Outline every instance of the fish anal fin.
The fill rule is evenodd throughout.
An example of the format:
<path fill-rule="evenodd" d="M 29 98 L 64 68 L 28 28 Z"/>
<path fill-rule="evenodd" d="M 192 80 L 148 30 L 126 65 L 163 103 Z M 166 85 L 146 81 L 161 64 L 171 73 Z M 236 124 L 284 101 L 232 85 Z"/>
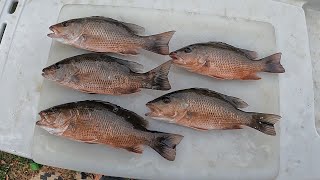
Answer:
<path fill-rule="evenodd" d="M 135 93 L 141 91 L 141 89 L 139 88 L 130 88 L 124 89 L 120 88 L 115 90 L 115 95 L 117 95 L 130 94 Z"/>
<path fill-rule="evenodd" d="M 131 48 L 133 49 L 122 50 L 124 51 L 118 52 L 121 54 L 126 55 L 130 54 L 128 55 L 135 55 L 139 54 L 139 53 L 138 49 Z"/>
<path fill-rule="evenodd" d="M 128 151 L 133 152 L 140 154 L 144 153 L 143 152 L 143 146 L 141 145 L 136 145 L 138 146 L 130 147 L 126 148 Z"/>
<path fill-rule="evenodd" d="M 209 75 L 209 76 L 214 78 L 217 79 L 222 80 L 226 80 L 226 78 L 219 76 L 213 75 Z M 206 74 L 205 73 L 205 75 L 206 75 Z"/>
<path fill-rule="evenodd" d="M 196 130 L 206 131 L 209 130 L 209 129 L 201 127 L 191 126 L 189 127 Z"/>
<path fill-rule="evenodd" d="M 91 94 L 96 94 L 98 93 L 94 93 L 94 92 L 82 89 L 77 89 L 80 91 L 84 93 Z"/>
<path fill-rule="evenodd" d="M 229 125 L 231 126 L 227 126 L 220 128 L 224 130 L 231 129 L 242 129 L 244 128 L 240 125 Z"/>
<path fill-rule="evenodd" d="M 94 138 L 91 139 L 91 138 L 87 139 L 77 139 L 77 141 L 89 144 L 98 144 L 98 139 Z"/>
<path fill-rule="evenodd" d="M 259 80 L 262 78 L 260 77 L 255 73 L 251 73 L 253 74 L 250 74 L 241 78 L 243 80 Z"/>

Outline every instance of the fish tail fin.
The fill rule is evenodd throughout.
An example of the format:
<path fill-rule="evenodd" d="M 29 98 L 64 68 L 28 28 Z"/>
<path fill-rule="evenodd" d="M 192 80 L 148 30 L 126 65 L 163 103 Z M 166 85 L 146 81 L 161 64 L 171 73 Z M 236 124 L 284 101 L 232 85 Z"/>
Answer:
<path fill-rule="evenodd" d="M 284 73 L 285 71 L 284 67 L 280 64 L 281 56 L 283 54 L 279 53 L 277 53 L 272 55 L 271 55 L 262 59 L 261 60 L 262 64 L 263 62 L 263 66 L 262 71 L 266 72 L 275 73 Z"/>
<path fill-rule="evenodd" d="M 169 53 L 169 48 L 168 44 L 172 37 L 175 32 L 176 31 L 168 31 L 170 32 L 166 32 L 159 34 L 148 36 L 146 38 L 146 43 L 144 49 L 151 51 L 158 54 L 164 55 L 168 55 Z"/>
<path fill-rule="evenodd" d="M 145 75 L 147 76 L 146 81 L 143 88 L 146 88 L 158 90 L 170 90 L 171 88 L 170 81 L 169 83 L 168 75 L 172 62 L 171 60 L 166 62 L 152 70 L 144 74 Z"/>
<path fill-rule="evenodd" d="M 256 113 L 252 113 L 252 117 L 251 122 L 249 125 L 249 126 L 266 134 L 270 135 L 275 136 L 276 134 L 274 126 L 275 123 L 278 122 L 281 117 L 282 116 L 272 114 Z"/>
<path fill-rule="evenodd" d="M 168 160 L 170 161 L 174 161 L 175 160 L 176 152 L 176 146 L 180 143 L 183 138 L 183 136 L 182 135 L 174 134 L 160 133 L 153 141 L 151 145 L 151 147 L 163 157 Z"/>

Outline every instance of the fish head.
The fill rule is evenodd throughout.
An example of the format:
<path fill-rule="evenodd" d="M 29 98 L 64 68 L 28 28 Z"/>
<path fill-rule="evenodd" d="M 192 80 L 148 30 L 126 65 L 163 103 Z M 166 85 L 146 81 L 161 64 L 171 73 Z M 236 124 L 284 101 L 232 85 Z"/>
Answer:
<path fill-rule="evenodd" d="M 199 48 L 195 45 L 190 45 L 172 52 L 168 55 L 172 58 L 174 64 L 185 66 L 190 66 L 198 62 L 198 59 L 202 57 L 200 55 Z"/>
<path fill-rule="evenodd" d="M 50 133 L 56 135 L 61 135 L 68 127 L 72 118 L 72 115 L 70 111 L 62 110 L 64 109 L 54 108 L 50 108 L 45 110 L 44 110 L 39 113 L 41 119 L 36 122 L 36 125 L 44 129 Z"/>
<path fill-rule="evenodd" d="M 168 94 L 163 96 L 162 96 L 151 101 L 146 104 L 146 105 L 150 110 L 150 112 L 146 113 L 146 116 L 161 120 L 167 121 L 172 123 L 176 123 L 179 119 L 176 118 L 180 117 L 185 112 L 188 105 L 183 99 L 178 97 L 178 96 Z"/>
<path fill-rule="evenodd" d="M 56 63 L 43 69 L 42 72 L 42 76 L 46 78 L 47 79 L 58 82 L 61 82 L 68 81 L 69 77 L 71 77 L 72 74 L 74 74 L 74 68 L 70 67 L 72 65 L 70 64 L 66 64 L 58 62 L 59 63 Z"/>
<path fill-rule="evenodd" d="M 52 38 L 58 41 L 63 43 L 68 44 L 76 40 L 81 36 L 82 28 L 82 21 L 80 20 L 72 19 L 67 21 L 66 21 L 50 26 L 49 28 L 52 32 L 53 33 L 49 33 L 47 36 Z"/>

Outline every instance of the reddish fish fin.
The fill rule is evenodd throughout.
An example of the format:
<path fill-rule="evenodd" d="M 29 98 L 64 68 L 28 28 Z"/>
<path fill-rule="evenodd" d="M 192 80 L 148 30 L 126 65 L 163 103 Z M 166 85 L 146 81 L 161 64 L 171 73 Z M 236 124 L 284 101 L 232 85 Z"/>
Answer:
<path fill-rule="evenodd" d="M 171 86 L 168 77 L 169 72 L 172 62 L 171 60 L 170 60 L 166 62 L 152 70 L 146 73 L 144 73 L 146 77 L 147 76 L 145 84 L 143 87 L 146 88 L 160 90 L 170 90 L 171 88 Z"/>
<path fill-rule="evenodd" d="M 150 148 L 151 147 L 161 155 L 161 156 L 170 161 L 174 161 L 175 160 L 176 152 L 176 147 L 180 142 L 183 138 L 183 136 L 182 135 L 174 134 L 160 133 L 152 142 L 152 144 L 150 144 Z"/>
<path fill-rule="evenodd" d="M 140 63 L 125 60 L 121 59 L 120 59 L 113 57 L 110 56 L 105 53 L 104 53 L 100 55 L 101 58 L 107 61 L 113 61 L 128 68 L 132 71 L 135 72 L 139 72 L 143 69 L 143 65 L 139 64 Z"/>
<path fill-rule="evenodd" d="M 203 95 L 212 97 L 217 98 L 224 101 L 229 103 L 235 107 L 236 108 L 245 108 L 249 106 L 246 102 L 239 98 L 222 94 L 205 88 L 190 88 L 189 91 L 193 91 L 195 92 Z"/>
<path fill-rule="evenodd" d="M 251 113 L 252 115 L 251 124 L 250 122 L 249 126 L 262 132 L 269 135 L 275 136 L 276 134 L 274 127 L 274 124 L 280 120 L 281 116 L 272 114 L 256 113 Z"/>
<path fill-rule="evenodd" d="M 119 88 L 115 90 L 115 95 L 130 94 L 135 93 L 141 91 L 141 89 L 137 88 L 133 88 L 123 89 Z"/>
<path fill-rule="evenodd" d="M 142 33 L 146 30 L 144 28 L 138 25 L 130 23 L 119 21 L 111 18 L 100 16 L 92 16 L 89 18 L 96 19 L 105 20 L 105 21 L 117 24 L 118 25 L 123 25 L 128 28 L 133 32 L 137 34 L 138 33 Z"/>
<path fill-rule="evenodd" d="M 98 94 L 87 90 L 79 89 L 77 89 L 81 92 L 83 92 L 89 94 Z"/>
<path fill-rule="evenodd" d="M 253 59 L 251 60 L 258 58 L 258 53 L 254 51 L 243 49 L 238 49 L 241 51 L 250 59 Z"/>
<path fill-rule="evenodd" d="M 255 73 L 251 73 L 253 74 L 250 74 L 246 76 L 241 78 L 243 80 L 258 80 L 262 78 L 260 77 Z"/>
<path fill-rule="evenodd" d="M 220 42 L 209 42 L 206 44 L 209 44 L 215 47 L 226 49 L 228 49 L 242 54 L 246 56 L 247 58 L 252 59 L 252 60 L 257 58 L 258 57 L 258 53 L 254 51 L 243 49 L 230 45 L 226 43 Z M 204 44 L 205 44 L 205 43 L 201 43 Z"/>
<path fill-rule="evenodd" d="M 285 71 L 285 70 L 281 64 L 280 65 L 281 55 L 283 54 L 279 53 L 275 53 L 277 54 L 274 54 L 270 56 L 266 57 L 262 59 L 261 60 L 262 64 L 263 62 L 263 70 L 261 70 L 265 72 L 276 73 L 284 73 Z"/>
<path fill-rule="evenodd" d="M 129 49 L 124 51 L 118 52 L 121 54 L 126 55 L 130 54 L 131 55 L 135 55 L 139 54 L 138 49 Z"/>
<path fill-rule="evenodd" d="M 233 129 L 241 129 L 243 128 L 239 125 L 233 125 L 229 126 L 226 126 L 221 128 L 222 130 Z"/>
<path fill-rule="evenodd" d="M 131 23 L 121 22 L 122 23 L 126 26 L 136 34 L 140 34 L 145 32 L 145 28 L 141 26 L 134 24 Z"/>
<path fill-rule="evenodd" d="M 214 78 L 217 79 L 222 80 L 226 80 L 226 78 L 214 75 L 209 74 L 209 76 Z M 201 71 L 200 73 L 202 74 Z M 205 73 L 204 75 L 206 75 Z"/>
<path fill-rule="evenodd" d="M 83 142 L 89 144 L 98 144 L 97 140 L 98 141 L 97 139 L 79 139 L 76 141 Z"/>
<path fill-rule="evenodd" d="M 197 130 L 205 131 L 209 130 L 209 129 L 197 127 L 195 126 L 190 126 L 190 128 Z"/>
<path fill-rule="evenodd" d="M 144 153 L 143 152 L 143 146 L 141 145 L 136 145 L 138 146 L 130 147 L 126 148 L 128 151 L 133 152 L 140 154 Z"/>
<path fill-rule="evenodd" d="M 143 48 L 149 51 L 151 51 L 158 54 L 164 55 L 168 55 L 169 53 L 169 48 L 168 44 L 172 37 L 175 32 L 176 31 L 168 31 L 170 32 L 166 32 L 159 34 L 153 35 L 145 37 L 146 39 L 146 40 L 145 44 Z"/>

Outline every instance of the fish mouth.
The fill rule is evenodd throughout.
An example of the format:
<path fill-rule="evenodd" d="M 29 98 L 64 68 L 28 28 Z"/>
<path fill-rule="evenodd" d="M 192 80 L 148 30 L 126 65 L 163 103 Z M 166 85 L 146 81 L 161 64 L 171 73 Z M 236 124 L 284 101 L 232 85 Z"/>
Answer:
<path fill-rule="evenodd" d="M 45 76 L 45 69 L 42 69 L 42 72 L 41 74 L 44 78 Z"/>
<path fill-rule="evenodd" d="M 179 58 L 176 52 L 172 52 L 168 55 L 173 59 L 171 60 L 175 60 L 179 59 Z"/>
<path fill-rule="evenodd" d="M 150 112 L 146 113 L 145 116 L 152 117 L 159 117 L 160 113 L 161 115 L 161 110 L 157 107 L 154 105 L 150 103 L 147 103 L 146 105 L 150 110 Z"/>
<path fill-rule="evenodd" d="M 59 35 L 59 32 L 54 26 L 50 26 L 49 29 L 53 32 L 46 35 L 49 37 L 52 38 L 59 38 L 63 36 Z"/>
<path fill-rule="evenodd" d="M 45 117 L 45 113 L 42 111 L 38 113 L 40 117 L 40 120 L 36 121 L 36 125 L 39 126 L 44 126 L 44 121 L 46 118 Z"/>
<path fill-rule="evenodd" d="M 37 120 L 39 121 L 36 121 L 36 125 L 39 126 L 43 126 L 43 124 L 41 120 Z"/>
<path fill-rule="evenodd" d="M 178 53 L 174 51 L 175 52 L 171 52 L 169 55 L 171 58 L 173 62 L 173 63 L 178 64 L 184 64 L 181 62 L 184 62 L 184 59 L 176 54 Z"/>

